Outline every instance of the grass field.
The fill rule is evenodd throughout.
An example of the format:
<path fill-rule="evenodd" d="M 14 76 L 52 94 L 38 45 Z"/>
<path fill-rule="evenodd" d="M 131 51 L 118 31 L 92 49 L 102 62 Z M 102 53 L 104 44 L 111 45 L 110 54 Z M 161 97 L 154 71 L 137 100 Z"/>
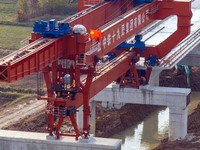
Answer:
<path fill-rule="evenodd" d="M 55 19 L 59 21 L 60 20 L 62 20 L 68 16 L 66 15 L 47 15 L 41 16 L 37 18 L 30 19 L 29 21 L 23 22 L 18 22 L 17 19 L 17 3 L 16 5 L 17 0 L 0 0 L 0 25 L 15 25 L 24 26 L 28 26 L 32 27 L 34 22 L 40 20 L 46 20 Z M 69 7 L 69 11 L 75 11 L 70 9 L 73 9 Z"/>
<path fill-rule="evenodd" d="M 0 0 L 0 3 L 17 3 L 18 0 Z"/>
<path fill-rule="evenodd" d="M 12 3 L 4 3 L 0 2 L 0 23 L 3 22 L 16 22 L 17 15 L 17 11 L 16 4 Z"/>
<path fill-rule="evenodd" d="M 67 16 L 57 16 L 45 15 L 41 17 L 35 18 L 32 19 L 26 22 L 17 22 L 17 8 L 16 4 L 17 0 L 0 0 L 0 49 L 7 49 L 5 50 L 0 50 L 0 56 L 4 56 L 11 52 L 9 51 L 11 50 L 15 50 L 20 48 L 20 41 L 30 36 L 34 22 L 40 20 L 49 20 L 53 18 L 59 20 L 57 21 L 61 20 Z"/>
<path fill-rule="evenodd" d="M 29 36 L 30 36 L 32 29 L 31 27 L 14 26 L 4 25 L 0 25 L 0 49 L 12 49 L 14 50 L 20 48 L 20 41 L 28 37 Z"/>
<path fill-rule="evenodd" d="M 47 20 L 54 18 L 58 20 L 61 20 L 67 16 L 56 16 L 46 15 L 42 17 L 31 19 L 31 21 L 25 22 L 20 23 L 16 21 L 17 15 L 17 8 L 16 4 L 17 0 L 0 0 L 0 58 L 7 55 L 20 48 L 20 41 L 30 36 L 32 31 L 32 27 L 35 21 L 40 20 L 42 19 Z M 0 84 L 0 87 L 9 88 L 7 87 L 20 88 L 24 88 L 35 89 L 36 87 L 36 81 L 37 81 L 35 76 L 30 76 L 22 80 L 21 80 L 12 84 Z M 2 90 L 1 88 L 0 91 Z"/>
<path fill-rule="evenodd" d="M 30 35 L 32 28 L 30 27 L 10 26 L 6 24 L 17 24 L 16 17 L 17 19 L 17 11 L 16 0 L 0 0 L 0 49 L 7 49 L 14 50 L 19 48 L 20 46 L 20 41 L 24 39 Z M 5 50 L 1 50 L 0 53 L 0 55 L 5 55 L 9 53 L 10 51 Z"/>

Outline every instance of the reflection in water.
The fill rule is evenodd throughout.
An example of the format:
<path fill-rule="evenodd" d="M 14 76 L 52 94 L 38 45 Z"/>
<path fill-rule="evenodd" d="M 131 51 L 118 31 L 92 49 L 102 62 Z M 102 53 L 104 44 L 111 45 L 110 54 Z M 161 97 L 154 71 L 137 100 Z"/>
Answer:
<path fill-rule="evenodd" d="M 126 136 L 125 140 L 125 144 L 124 142 L 122 149 L 128 149 L 126 150 L 130 149 L 132 150 L 132 149 L 136 150 L 134 149 L 138 149 L 139 146 L 141 150 L 145 150 L 145 146 L 144 148 L 141 144 L 141 142 L 137 142 L 142 140 L 142 135 L 144 123 L 143 122 L 137 126 L 134 130 L 134 136 Z"/>
<path fill-rule="evenodd" d="M 166 108 L 166 109 L 159 112 L 158 117 L 158 121 L 159 119 L 158 124 L 158 132 L 160 135 L 164 135 L 164 134 L 168 133 L 169 119 L 169 108 Z"/>
<path fill-rule="evenodd" d="M 167 108 L 162 108 L 164 107 L 160 108 L 152 114 L 141 123 L 136 126 L 131 127 L 124 131 L 113 136 L 113 138 L 118 138 L 122 139 L 122 150 L 149 150 L 156 147 L 159 144 L 160 140 L 167 136 L 168 131 L 169 119 L 169 109 Z"/>
<path fill-rule="evenodd" d="M 150 150 L 154 148 L 159 145 L 160 141 L 165 138 L 168 137 L 169 117 L 169 109 L 167 108 L 162 108 L 164 107 L 160 108 L 152 114 L 147 117 L 144 121 L 137 125 L 127 129 L 126 130 L 115 135 L 112 137 L 115 138 L 122 139 L 122 150 Z M 188 114 L 191 114 L 197 106 L 199 102 L 200 98 L 200 92 L 192 92 L 191 97 L 191 101 L 189 105 L 188 112 Z"/>

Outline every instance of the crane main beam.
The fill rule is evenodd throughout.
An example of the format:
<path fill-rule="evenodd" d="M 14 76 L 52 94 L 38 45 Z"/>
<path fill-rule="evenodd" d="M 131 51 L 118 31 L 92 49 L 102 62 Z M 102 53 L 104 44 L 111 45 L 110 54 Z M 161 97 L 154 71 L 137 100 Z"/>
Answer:
<path fill-rule="evenodd" d="M 42 70 L 42 69 L 58 59 L 63 56 L 64 48 L 63 42 L 64 44 L 63 38 L 57 39 L 41 38 L 36 41 L 30 44 L 11 54 L 1 59 L 0 60 L 0 71 L 1 69 L 0 76 L 0 81 L 6 82 L 10 82 L 15 81 L 26 76 Z"/>
<path fill-rule="evenodd" d="M 178 30 L 170 37 L 165 41 L 157 46 L 149 47 L 145 54 L 147 58 L 151 54 L 157 55 L 161 57 L 165 56 L 171 49 L 189 34 L 190 30 L 190 19 L 191 15 L 187 15 L 191 13 L 189 7 L 191 4 L 187 1 L 184 2 L 180 1 L 173 1 L 169 2 L 161 1 L 156 1 L 149 4 L 139 6 L 117 17 L 115 17 L 123 12 L 117 12 L 113 11 L 120 5 L 111 2 L 101 3 L 96 6 L 83 11 L 63 21 L 69 22 L 71 26 L 78 24 L 82 24 L 89 29 L 94 28 L 98 28 L 102 31 L 103 37 L 100 42 L 90 41 L 86 36 L 84 40 L 78 40 L 74 39 L 74 36 L 70 36 L 66 37 L 67 39 L 62 38 L 58 39 L 40 38 L 36 43 L 32 43 L 29 45 L 19 50 L 0 60 L 0 80 L 2 81 L 11 82 L 17 80 L 40 70 L 41 70 L 49 64 L 58 59 L 64 56 L 73 57 L 73 58 L 77 55 L 85 54 L 87 66 L 88 65 L 94 62 L 94 56 L 102 57 L 104 55 L 131 36 L 135 34 L 143 28 L 152 22 L 157 19 L 162 19 L 168 16 L 173 15 L 178 15 L 179 20 L 178 23 Z M 96 19 L 96 16 L 100 14 L 104 17 Z M 112 17 L 105 17 L 108 13 L 112 14 Z M 176 9 L 178 8 L 184 8 L 189 8 L 182 11 L 182 9 Z M 92 22 L 87 19 L 95 18 Z M 167 14 L 163 13 L 167 10 Z M 77 54 L 77 49 L 81 49 L 79 50 Z M 117 18 L 113 20 L 113 18 Z"/>
<path fill-rule="evenodd" d="M 70 37 L 62 37 L 57 39 L 43 38 L 42 39 L 41 35 L 31 33 L 32 38 L 30 39 L 31 43 L 24 47 L 5 57 L 0 60 L 0 82 L 12 82 L 31 74 L 36 73 L 34 72 L 40 71 L 50 64 L 62 57 L 66 55 L 67 52 L 72 52 L 70 45 L 72 45 L 71 41 L 68 38 Z M 88 30 L 92 28 L 98 28 L 111 20 L 123 12 L 115 10 L 120 8 L 120 4 L 116 4 L 109 2 L 102 2 L 97 5 L 82 11 L 62 21 L 63 22 L 69 22 L 71 27 L 77 24 L 82 24 L 87 27 Z M 105 14 L 112 14 L 110 18 Z M 74 46 L 77 44 L 73 42 Z M 73 47 L 73 54 L 75 50 Z M 96 16 L 99 16 L 98 20 Z M 91 21 L 92 18 L 92 23 Z M 67 42 L 67 47 L 66 45 Z"/>

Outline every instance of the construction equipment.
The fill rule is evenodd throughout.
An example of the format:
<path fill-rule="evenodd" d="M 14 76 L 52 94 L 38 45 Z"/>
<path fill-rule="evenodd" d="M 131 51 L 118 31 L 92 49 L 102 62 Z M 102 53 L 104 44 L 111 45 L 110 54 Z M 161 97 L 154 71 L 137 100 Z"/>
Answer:
<path fill-rule="evenodd" d="M 150 1 L 138 4 L 135 7 L 134 1 L 130 0 L 104 1 L 95 1 L 78 0 L 78 6 L 79 12 L 61 22 L 64 26 L 60 26 L 56 30 L 55 20 L 50 21 L 49 28 L 47 28 L 47 23 L 43 22 L 37 23 L 34 28 L 34 33 L 31 34 L 30 44 L 5 57 L 0 60 L 0 80 L 6 82 L 12 82 L 36 72 L 42 72 L 46 85 L 47 96 L 43 97 L 39 95 L 37 99 L 45 100 L 48 102 L 46 111 L 48 119 L 48 127 L 49 135 L 58 137 L 63 136 L 75 136 L 77 140 L 79 136 L 86 139 L 90 137 L 90 127 L 89 123 L 90 111 L 89 100 L 113 81 L 118 80 L 121 85 L 126 86 L 126 85 L 137 88 L 140 84 L 140 78 L 136 68 L 136 64 L 141 56 L 153 63 L 152 55 L 158 61 L 171 51 L 171 49 L 185 38 L 190 33 L 191 9 L 191 2 L 188 0 L 174 0 Z M 162 20 L 172 15 L 176 15 L 178 19 L 177 26 L 177 30 L 164 41 L 158 45 L 154 45 L 150 47 L 145 46 L 145 44 L 137 34 L 140 30 L 157 20 Z M 59 132 L 65 117 L 69 117 L 75 130 L 75 134 Z M 76 110 L 83 105 L 83 128 L 80 132 L 76 121 Z M 101 67 L 96 66 L 104 56 L 109 54 L 113 57 L 106 64 Z M 126 40 L 136 35 L 137 42 L 128 46 L 125 44 Z M 151 70 L 148 65 L 146 74 L 142 84 L 147 84 Z M 63 80 L 65 75 L 69 75 L 69 84 L 66 84 Z M 99 32 L 95 36 L 88 33 L 91 29 Z M 155 65 L 150 63 L 150 68 Z M 65 33 L 65 24 L 67 29 Z M 118 46 L 118 52 L 116 49 Z"/>

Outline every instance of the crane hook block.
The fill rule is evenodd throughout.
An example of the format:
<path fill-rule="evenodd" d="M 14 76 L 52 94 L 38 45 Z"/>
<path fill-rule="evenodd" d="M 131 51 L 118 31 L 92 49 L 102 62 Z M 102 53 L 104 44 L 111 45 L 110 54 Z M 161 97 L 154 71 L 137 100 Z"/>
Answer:
<path fill-rule="evenodd" d="M 33 31 L 34 33 L 38 33 L 42 35 L 42 37 L 46 37 L 57 38 L 62 36 L 65 35 L 69 34 L 71 31 L 71 27 L 70 29 L 69 23 L 62 22 L 58 23 L 58 26 L 56 26 L 56 21 L 55 19 L 51 19 L 50 21 L 49 19 L 49 22 L 43 20 L 35 22 L 33 27 Z"/>

